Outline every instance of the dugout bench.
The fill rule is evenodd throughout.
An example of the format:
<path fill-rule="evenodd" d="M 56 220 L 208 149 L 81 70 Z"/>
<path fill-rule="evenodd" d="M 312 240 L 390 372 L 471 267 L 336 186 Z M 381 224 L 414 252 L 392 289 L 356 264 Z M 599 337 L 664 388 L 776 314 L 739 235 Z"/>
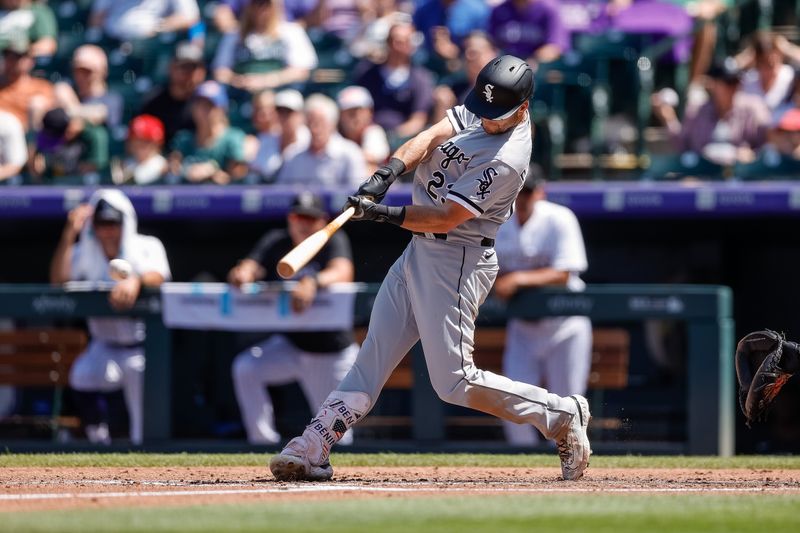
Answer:
<path fill-rule="evenodd" d="M 536 319 L 549 316 L 584 315 L 598 322 L 662 319 L 686 321 L 688 336 L 687 442 L 678 453 L 731 456 L 734 451 L 734 411 L 735 403 L 733 367 L 734 327 L 732 316 L 732 292 L 728 287 L 689 285 L 591 285 L 583 293 L 570 293 L 556 288 L 521 292 L 506 305 L 490 299 L 482 307 L 477 322 L 478 328 L 499 327 L 510 317 Z M 134 307 L 125 315 L 143 317 L 147 327 L 146 354 L 144 439 L 147 444 L 163 443 L 171 438 L 171 397 L 169 392 L 171 367 L 170 333 L 162 321 L 160 293 L 145 290 Z M 57 319 L 118 315 L 107 302 L 107 290 L 71 289 L 41 285 L 0 285 L 0 316 L 12 318 Z M 411 363 L 415 377 L 411 391 L 413 436 L 418 443 L 434 443 L 443 439 L 444 421 L 443 403 L 437 397 L 425 375 L 424 355 L 418 343 L 412 352 Z M 367 324 L 377 287 L 371 286 L 356 297 L 355 324 Z"/>
<path fill-rule="evenodd" d="M 0 317 L 27 319 L 38 322 L 44 319 L 79 319 L 91 316 L 122 316 L 141 317 L 145 322 L 147 333 L 144 349 L 148 355 L 145 376 L 144 410 L 145 415 L 143 432 L 146 442 L 169 440 L 171 433 L 171 397 L 169 393 L 171 380 L 171 342 L 170 333 L 163 323 L 161 313 L 160 292 L 144 289 L 132 309 L 122 315 L 112 309 L 108 301 L 108 289 L 87 288 L 78 283 L 68 288 L 45 285 L 21 284 L 0 284 Z M 68 368 L 59 374 L 59 379 L 66 383 Z"/>
<path fill-rule="evenodd" d="M 734 412 L 735 404 L 733 359 L 734 347 L 734 330 L 732 292 L 729 287 L 692 285 L 589 285 L 583 293 L 572 293 L 556 288 L 521 292 L 506 305 L 491 299 L 482 306 L 476 323 L 478 333 L 505 323 L 507 316 L 533 320 L 550 316 L 584 315 L 597 322 L 618 322 L 657 319 L 685 321 L 687 328 L 687 440 L 685 445 L 672 451 L 685 454 L 731 456 L 734 452 Z M 415 441 L 430 443 L 441 442 L 444 437 L 445 423 L 444 404 L 436 395 L 425 375 L 426 369 L 421 345 L 417 343 L 407 359 L 406 368 L 389 379 L 402 388 L 406 380 L 413 380 L 412 395 L 412 433 Z M 616 364 L 611 353 L 621 340 L 607 337 L 615 334 L 609 329 L 602 340 L 595 336 L 594 355 L 599 356 L 598 349 L 606 352 L 612 365 Z M 615 372 L 611 372 L 612 383 L 590 383 L 590 388 L 613 388 Z M 496 356 L 484 353 L 484 361 L 499 368 Z M 477 354 L 476 362 L 481 363 L 481 354 Z"/>
<path fill-rule="evenodd" d="M 26 328 L 19 330 L 0 331 L 0 386 L 53 388 L 52 410 L 49 416 L 25 416 L 15 415 L 0 421 L 1 425 L 24 426 L 46 426 L 54 439 L 61 427 L 78 428 L 81 421 L 76 417 L 67 417 L 61 416 L 64 389 L 68 384 L 69 369 L 88 343 L 87 334 L 81 329 L 49 328 Z"/>
<path fill-rule="evenodd" d="M 619 429 L 623 423 L 617 418 L 604 418 L 602 414 L 604 391 L 625 389 L 628 385 L 630 354 L 630 333 L 623 328 L 593 327 L 593 335 L 591 365 L 587 386 L 593 393 L 590 398 L 592 417 L 592 428 Z M 496 373 L 503 374 L 502 365 L 506 339 L 506 327 L 493 326 L 476 328 L 473 357 L 477 368 Z M 392 373 L 384 386 L 384 390 L 413 390 L 416 373 L 412 364 L 413 354 L 405 356 Z M 382 428 L 412 426 L 413 416 L 390 416 L 378 414 L 373 410 L 357 427 Z M 500 426 L 501 422 L 498 418 L 491 416 L 451 416 L 446 417 L 444 421 L 448 426 L 472 427 L 481 426 Z M 356 342 L 362 344 L 368 332 L 366 326 L 355 329 Z M 419 377 L 425 380 L 424 368 Z"/>

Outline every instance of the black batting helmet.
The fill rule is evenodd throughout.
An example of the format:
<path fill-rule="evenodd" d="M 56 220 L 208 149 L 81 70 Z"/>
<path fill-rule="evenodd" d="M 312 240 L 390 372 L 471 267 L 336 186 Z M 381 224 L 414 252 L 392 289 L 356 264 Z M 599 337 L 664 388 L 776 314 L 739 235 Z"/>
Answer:
<path fill-rule="evenodd" d="M 526 101 L 532 96 L 534 88 L 534 81 L 533 72 L 529 65 L 523 60 L 511 55 L 505 55 L 496 58 L 489 62 L 479 73 L 474 87 L 468 95 L 465 101 L 466 108 L 475 115 L 492 120 L 501 120 L 509 117 Z"/>

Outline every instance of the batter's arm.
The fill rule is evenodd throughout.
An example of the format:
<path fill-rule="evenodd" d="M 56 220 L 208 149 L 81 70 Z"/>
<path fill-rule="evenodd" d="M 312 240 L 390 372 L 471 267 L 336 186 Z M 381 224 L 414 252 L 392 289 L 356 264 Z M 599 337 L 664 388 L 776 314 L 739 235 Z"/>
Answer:
<path fill-rule="evenodd" d="M 445 118 L 408 141 L 400 147 L 384 166 L 379 167 L 368 179 L 359 186 L 355 196 L 368 198 L 378 204 L 382 202 L 389 188 L 397 178 L 407 172 L 411 172 L 440 144 L 455 134 L 455 130 L 449 119 Z"/>
<path fill-rule="evenodd" d="M 426 159 L 437 146 L 457 133 L 449 119 L 446 117 L 412 138 L 398 148 L 393 157 L 402 161 L 405 165 L 407 171 L 413 171 L 422 161 Z"/>
<path fill-rule="evenodd" d="M 406 229 L 415 232 L 446 233 L 450 231 L 468 220 L 475 218 L 475 215 L 459 204 L 448 199 L 443 206 L 424 206 L 410 205 L 405 207 L 405 217 L 401 226 Z"/>

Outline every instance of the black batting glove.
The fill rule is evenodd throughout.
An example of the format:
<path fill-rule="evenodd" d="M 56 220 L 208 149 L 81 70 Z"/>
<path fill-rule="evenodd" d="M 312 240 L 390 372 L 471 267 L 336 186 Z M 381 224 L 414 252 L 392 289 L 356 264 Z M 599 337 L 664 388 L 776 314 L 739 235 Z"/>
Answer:
<path fill-rule="evenodd" d="M 399 226 L 403 223 L 405 216 L 405 207 L 387 206 L 375 203 L 371 199 L 359 196 L 349 196 L 344 208 L 355 207 L 355 212 L 351 220 L 362 221 L 388 222 Z"/>
<path fill-rule="evenodd" d="M 377 203 L 382 202 L 390 186 L 398 177 L 404 173 L 406 168 L 404 163 L 400 160 L 396 158 L 391 158 L 387 164 L 378 168 L 359 188 L 356 194 L 363 197 L 370 197 Z"/>

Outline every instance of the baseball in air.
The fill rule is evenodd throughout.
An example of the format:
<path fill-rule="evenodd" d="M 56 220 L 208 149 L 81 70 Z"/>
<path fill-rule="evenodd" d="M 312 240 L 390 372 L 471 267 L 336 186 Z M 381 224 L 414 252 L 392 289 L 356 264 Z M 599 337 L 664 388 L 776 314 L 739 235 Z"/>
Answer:
<path fill-rule="evenodd" d="M 131 263 L 124 259 L 117 258 L 110 261 L 109 264 L 109 270 L 110 276 L 113 280 L 118 281 L 126 279 L 133 273 L 133 269 Z"/>

